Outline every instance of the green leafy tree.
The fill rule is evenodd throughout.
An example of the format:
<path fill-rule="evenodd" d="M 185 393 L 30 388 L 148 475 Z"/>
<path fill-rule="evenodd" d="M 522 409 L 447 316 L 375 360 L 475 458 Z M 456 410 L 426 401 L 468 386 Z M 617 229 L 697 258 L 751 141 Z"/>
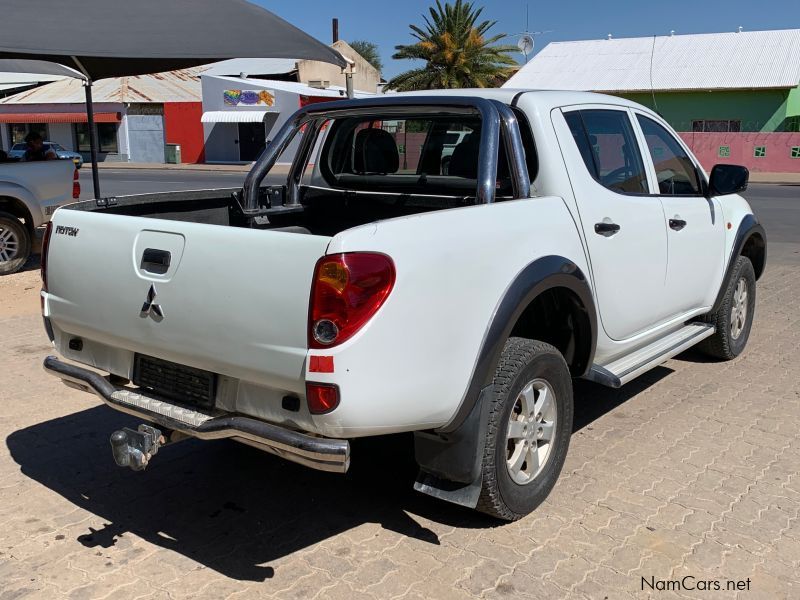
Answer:
<path fill-rule="evenodd" d="M 383 70 L 383 65 L 377 45 L 371 42 L 363 40 L 357 40 L 348 43 L 355 51 L 380 72 Z"/>
<path fill-rule="evenodd" d="M 508 76 L 510 68 L 517 64 L 510 54 L 518 51 L 516 46 L 496 44 L 507 35 L 498 34 L 487 37 L 488 32 L 497 22 L 488 20 L 477 22 L 484 8 L 475 8 L 473 3 L 456 0 L 454 4 L 447 2 L 442 7 L 441 0 L 436 0 L 436 5 L 429 8 L 430 17 L 423 15 L 424 27 L 409 25 L 413 36 L 418 41 L 410 45 L 398 45 L 392 59 L 409 59 L 426 61 L 426 66 L 407 71 L 391 79 L 386 87 L 400 91 L 442 88 L 491 87 Z"/>

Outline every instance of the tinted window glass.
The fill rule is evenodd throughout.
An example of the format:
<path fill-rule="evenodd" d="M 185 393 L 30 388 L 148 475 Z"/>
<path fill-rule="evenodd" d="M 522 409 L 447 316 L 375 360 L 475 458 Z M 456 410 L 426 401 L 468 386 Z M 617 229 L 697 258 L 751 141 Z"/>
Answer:
<path fill-rule="evenodd" d="M 594 178 L 598 179 L 597 171 L 592 154 L 592 148 L 590 144 L 579 112 L 570 112 L 565 114 L 565 118 L 577 146 L 587 168 Z"/>
<path fill-rule="evenodd" d="M 588 167 L 589 163 L 586 153 L 592 158 L 593 168 L 589 167 L 590 171 L 597 181 L 610 190 L 622 193 L 648 193 L 648 187 L 641 155 L 627 112 L 612 110 L 584 110 L 577 113 L 582 121 L 585 139 L 582 143 L 578 141 L 578 147 L 588 146 L 588 150 L 584 148 L 580 150 Z M 578 128 L 578 123 L 574 121 L 570 128 Z M 577 134 L 573 130 L 573 138 Z"/>
<path fill-rule="evenodd" d="M 697 172 L 691 160 L 674 136 L 658 123 L 641 115 L 636 115 L 644 133 L 650 154 L 654 163 L 660 194 L 665 195 L 701 195 L 701 189 Z"/>

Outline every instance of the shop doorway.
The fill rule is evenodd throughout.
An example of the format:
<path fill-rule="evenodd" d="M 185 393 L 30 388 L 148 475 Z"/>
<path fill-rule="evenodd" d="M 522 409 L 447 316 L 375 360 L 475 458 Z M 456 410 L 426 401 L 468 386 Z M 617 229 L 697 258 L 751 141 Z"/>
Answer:
<path fill-rule="evenodd" d="M 266 131 L 263 121 L 256 123 L 238 123 L 239 149 L 239 157 L 240 161 L 255 161 L 264 149 L 266 145 Z"/>

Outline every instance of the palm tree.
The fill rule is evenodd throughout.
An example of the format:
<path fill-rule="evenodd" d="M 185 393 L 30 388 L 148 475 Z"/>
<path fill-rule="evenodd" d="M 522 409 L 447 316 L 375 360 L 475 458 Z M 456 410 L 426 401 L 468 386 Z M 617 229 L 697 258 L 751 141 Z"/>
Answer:
<path fill-rule="evenodd" d="M 383 70 L 383 64 L 379 52 L 378 46 L 371 42 L 363 40 L 356 40 L 349 43 L 350 46 L 363 58 L 380 72 Z"/>
<path fill-rule="evenodd" d="M 516 62 L 509 54 L 518 50 L 515 46 L 494 44 L 504 38 L 506 34 L 497 34 L 487 38 L 487 33 L 497 22 L 488 20 L 477 23 L 484 8 L 475 8 L 473 3 L 456 0 L 454 4 L 446 2 L 443 7 L 440 0 L 436 0 L 436 7 L 430 7 L 430 18 L 423 15 L 425 27 L 410 25 L 412 36 L 419 41 L 410 45 L 398 45 L 392 59 L 412 59 L 426 61 L 426 66 L 407 71 L 391 79 L 386 87 L 400 91 L 440 88 L 492 87 L 498 79 L 502 79 Z"/>

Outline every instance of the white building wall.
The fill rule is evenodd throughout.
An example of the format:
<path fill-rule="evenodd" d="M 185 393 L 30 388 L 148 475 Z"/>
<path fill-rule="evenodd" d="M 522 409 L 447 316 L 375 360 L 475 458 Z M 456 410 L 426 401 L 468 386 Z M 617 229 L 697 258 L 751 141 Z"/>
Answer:
<path fill-rule="evenodd" d="M 128 105 L 120 103 L 94 103 L 94 113 L 121 113 L 121 120 L 117 125 L 118 154 L 100 154 L 100 160 L 129 160 L 130 149 L 127 117 Z M 156 121 L 141 124 L 139 128 L 143 133 L 144 139 L 139 142 L 144 149 L 139 155 L 154 158 L 161 157 L 157 160 L 149 160 L 149 162 L 164 162 L 163 151 L 163 118 L 161 104 L 154 111 L 157 115 Z M 84 103 L 52 103 L 48 104 L 0 104 L 0 113 L 84 113 L 86 108 Z M 72 123 L 48 123 L 49 139 L 60 144 L 67 149 L 77 151 Z M 0 148 L 7 151 L 10 146 L 8 124 L 0 122 Z M 88 160 L 90 153 L 84 152 L 84 158 Z M 157 147 L 161 149 L 152 150 Z"/>
<path fill-rule="evenodd" d="M 165 163 L 164 114 L 132 114 L 129 109 L 126 120 L 128 145 L 128 157 L 131 162 L 156 163 Z"/>
<path fill-rule="evenodd" d="M 251 111 L 266 111 L 277 114 L 276 119 L 269 115 L 266 120 L 267 125 L 266 138 L 268 142 L 300 106 L 300 94 L 296 92 L 281 90 L 272 82 L 265 80 L 210 76 L 201 76 L 203 112 L 214 111 L 229 111 L 236 114 Z M 238 143 L 238 123 L 203 123 L 206 162 L 240 162 Z M 264 105 L 246 106 L 242 105 L 232 106 L 224 104 L 224 92 L 229 89 L 268 90 L 275 96 L 274 104 L 271 108 Z M 282 161 L 289 161 L 294 156 L 299 140 L 295 140 L 282 157 Z"/>

